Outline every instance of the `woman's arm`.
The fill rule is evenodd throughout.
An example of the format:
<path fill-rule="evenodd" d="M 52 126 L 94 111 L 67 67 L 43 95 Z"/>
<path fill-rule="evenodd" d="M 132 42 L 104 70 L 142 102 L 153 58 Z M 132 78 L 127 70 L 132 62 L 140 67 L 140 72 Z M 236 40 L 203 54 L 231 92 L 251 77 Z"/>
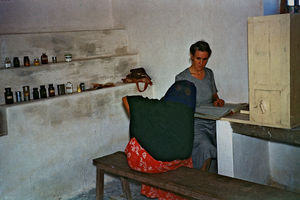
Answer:
<path fill-rule="evenodd" d="M 129 116 L 130 116 L 130 112 L 129 105 L 127 98 L 127 96 L 125 96 L 122 98 L 123 104 L 124 106 Z"/>
<path fill-rule="evenodd" d="M 223 99 L 220 99 L 217 93 L 216 93 L 214 94 L 213 95 L 213 105 L 217 107 L 223 107 L 225 103 Z"/>

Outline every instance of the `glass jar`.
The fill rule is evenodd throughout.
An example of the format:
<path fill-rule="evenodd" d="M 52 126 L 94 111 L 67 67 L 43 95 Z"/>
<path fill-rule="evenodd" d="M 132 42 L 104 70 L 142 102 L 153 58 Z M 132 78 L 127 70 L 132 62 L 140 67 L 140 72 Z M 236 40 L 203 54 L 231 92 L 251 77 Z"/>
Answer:
<path fill-rule="evenodd" d="M 49 84 L 48 91 L 49 97 L 51 97 L 55 96 L 55 89 L 53 85 L 54 84 Z"/>
<path fill-rule="evenodd" d="M 67 82 L 66 87 L 66 94 L 72 94 L 73 92 L 73 84 L 71 82 Z"/>
<path fill-rule="evenodd" d="M 48 64 L 48 57 L 44 52 L 41 56 L 41 63 L 44 64 Z"/>
<path fill-rule="evenodd" d="M 14 57 L 13 59 L 13 63 L 14 67 L 20 67 L 20 62 L 18 57 Z"/>
<path fill-rule="evenodd" d="M 10 68 L 11 66 L 11 62 L 9 57 L 6 57 L 5 60 L 5 68 Z"/>
<path fill-rule="evenodd" d="M 39 66 L 40 64 L 39 58 L 35 58 L 34 61 L 34 66 Z"/>
<path fill-rule="evenodd" d="M 41 85 L 40 88 L 40 98 L 47 98 L 47 94 L 46 90 L 45 85 Z"/>
<path fill-rule="evenodd" d="M 65 85 L 64 84 L 61 84 L 57 85 L 58 96 L 59 95 L 64 95 L 65 93 Z"/>
<path fill-rule="evenodd" d="M 13 91 L 12 93 L 11 88 L 5 88 L 5 103 L 8 104 L 13 104 L 14 103 L 13 96 Z"/>
<path fill-rule="evenodd" d="M 71 62 L 72 60 L 72 54 L 65 54 L 65 61 L 67 62 Z"/>
<path fill-rule="evenodd" d="M 23 93 L 24 101 L 29 101 L 30 99 L 30 87 L 28 86 L 23 86 Z"/>
<path fill-rule="evenodd" d="M 34 100 L 39 99 L 39 93 L 38 88 L 33 88 L 33 98 Z"/>
<path fill-rule="evenodd" d="M 54 56 L 52 58 L 52 63 L 57 63 L 57 58 L 58 57 Z"/>
<path fill-rule="evenodd" d="M 77 92 L 80 93 L 81 93 L 81 89 L 79 84 L 77 87 Z"/>
<path fill-rule="evenodd" d="M 24 66 L 28 66 L 26 67 L 30 66 L 30 61 L 28 56 L 24 56 Z"/>
<path fill-rule="evenodd" d="M 84 83 L 80 83 L 80 85 L 81 91 L 85 91 L 85 84 Z"/>

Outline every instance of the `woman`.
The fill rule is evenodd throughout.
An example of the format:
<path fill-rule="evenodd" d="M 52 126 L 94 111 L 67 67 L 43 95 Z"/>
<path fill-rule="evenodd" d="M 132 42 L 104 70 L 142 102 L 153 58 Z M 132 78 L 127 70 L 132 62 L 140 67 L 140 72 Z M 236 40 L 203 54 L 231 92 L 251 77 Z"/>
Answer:
<path fill-rule="evenodd" d="M 166 94 L 161 100 L 144 98 L 140 96 L 131 96 L 123 97 L 123 102 L 127 111 L 130 116 L 130 140 L 125 150 L 129 166 L 133 169 L 141 172 L 150 173 L 160 173 L 175 169 L 181 166 L 192 167 L 192 161 L 191 157 L 194 134 L 194 115 L 196 95 L 196 89 L 193 83 L 186 81 L 177 81 L 169 89 Z M 141 193 L 146 196 L 151 198 L 166 199 L 184 199 L 176 195 L 150 186 L 142 185 Z"/>
<path fill-rule="evenodd" d="M 199 106 L 213 103 L 214 106 L 224 106 L 224 101 L 218 97 L 214 77 L 212 70 L 205 67 L 212 52 L 208 43 L 204 41 L 199 41 L 190 46 L 190 58 L 192 65 L 176 76 L 176 81 L 183 80 L 187 80 L 194 83 L 197 89 L 196 104 L 196 112 Z M 216 122 L 213 120 L 209 120 L 205 119 L 195 118 L 194 137 L 194 143 L 192 155 L 193 163 L 194 167 L 206 171 L 209 169 L 212 159 L 217 157 L 216 140 Z"/>

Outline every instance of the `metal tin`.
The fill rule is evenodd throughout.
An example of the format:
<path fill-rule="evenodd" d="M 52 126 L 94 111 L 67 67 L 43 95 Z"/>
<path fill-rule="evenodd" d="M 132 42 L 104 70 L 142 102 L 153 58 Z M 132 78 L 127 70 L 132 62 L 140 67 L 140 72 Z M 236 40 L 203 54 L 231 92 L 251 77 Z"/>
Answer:
<path fill-rule="evenodd" d="M 21 91 L 16 91 L 15 94 L 16 98 L 16 102 L 21 102 L 22 100 L 22 95 Z"/>
<path fill-rule="evenodd" d="M 72 54 L 66 54 L 65 57 L 65 61 L 67 62 L 71 62 L 72 60 Z"/>
<path fill-rule="evenodd" d="M 66 94 L 72 94 L 73 92 L 73 84 L 71 82 L 67 82 L 66 87 Z"/>

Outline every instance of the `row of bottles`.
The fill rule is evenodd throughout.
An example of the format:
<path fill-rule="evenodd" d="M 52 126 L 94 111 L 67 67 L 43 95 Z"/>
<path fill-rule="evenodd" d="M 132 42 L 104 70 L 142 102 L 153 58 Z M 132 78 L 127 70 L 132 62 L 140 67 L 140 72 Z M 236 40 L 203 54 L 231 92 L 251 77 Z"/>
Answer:
<path fill-rule="evenodd" d="M 4 66 L 5 68 L 16 67 L 20 67 L 21 65 L 20 61 L 18 57 L 14 57 L 12 63 L 9 57 L 6 57 Z M 41 59 L 38 58 L 34 58 L 33 65 L 35 66 L 39 66 L 41 64 L 48 64 L 48 57 L 44 52 L 41 56 Z M 29 56 L 24 56 L 23 60 L 23 64 L 26 68 L 27 67 L 31 66 L 31 62 L 30 61 Z M 53 56 L 52 59 L 52 63 L 56 63 L 57 61 L 56 56 Z M 41 60 L 41 63 L 40 61 Z"/>
<path fill-rule="evenodd" d="M 5 95 L 5 103 L 8 104 L 12 104 L 15 102 L 30 101 L 31 99 L 30 91 L 30 87 L 28 86 L 23 86 L 23 99 L 22 96 L 22 92 L 20 91 L 16 91 L 15 94 L 15 101 L 14 100 L 14 96 L 12 91 L 11 88 L 5 88 L 4 97 Z M 56 94 L 53 84 L 49 84 L 48 87 L 48 94 L 45 85 L 40 85 L 40 89 L 36 88 L 38 87 L 33 88 L 32 94 L 33 100 L 41 99 L 49 97 L 54 97 Z M 74 92 L 73 89 L 73 85 L 70 81 L 65 84 L 58 84 L 57 87 L 57 95 L 60 95 L 71 94 Z M 77 88 L 77 92 L 80 92 L 85 91 L 85 85 L 84 83 L 80 83 L 80 84 Z"/>

